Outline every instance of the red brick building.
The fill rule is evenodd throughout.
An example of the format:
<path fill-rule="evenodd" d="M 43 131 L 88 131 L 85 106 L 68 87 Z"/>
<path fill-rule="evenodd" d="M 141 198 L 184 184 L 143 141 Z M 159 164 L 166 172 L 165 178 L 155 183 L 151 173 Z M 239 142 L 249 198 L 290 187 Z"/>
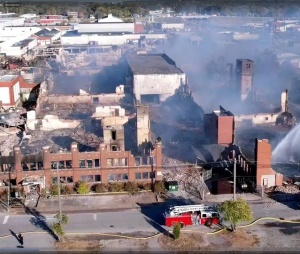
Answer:
<path fill-rule="evenodd" d="M 283 179 L 283 175 L 274 171 L 271 166 L 272 149 L 271 145 L 267 139 L 261 139 L 263 140 L 256 139 L 255 153 L 256 171 L 256 184 L 259 186 L 269 187 L 274 186 L 281 186 L 282 184 Z"/>
<path fill-rule="evenodd" d="M 232 144 L 234 141 L 234 128 L 235 130 L 234 121 L 234 116 L 231 112 L 226 110 L 222 107 L 220 105 L 220 110 L 216 111 L 214 111 L 210 114 L 205 114 L 204 117 L 204 129 L 206 134 L 210 141 L 210 143 L 215 144 L 225 145 Z"/>
<path fill-rule="evenodd" d="M 15 147 L 12 156 L 0 156 L 0 182 L 11 183 L 12 187 L 21 187 L 25 182 L 37 185 L 41 188 L 49 188 L 51 184 L 57 183 L 57 169 L 60 173 L 60 178 L 63 182 L 72 184 L 81 180 L 91 183 L 101 183 L 129 181 L 144 182 L 148 182 L 152 180 L 162 180 L 162 175 L 161 171 L 162 165 L 162 146 L 161 142 L 156 142 L 154 148 L 149 155 L 142 157 L 134 157 L 130 151 L 111 151 L 107 149 L 106 145 L 100 144 L 98 152 L 79 152 L 77 143 L 72 143 L 69 152 L 51 153 L 49 146 L 44 148 L 40 153 L 32 155 L 26 155 L 22 154 L 20 147 Z"/>
<path fill-rule="evenodd" d="M 143 23 L 139 22 L 136 22 L 134 25 L 134 32 L 135 34 L 139 34 L 144 33 L 145 28 Z"/>

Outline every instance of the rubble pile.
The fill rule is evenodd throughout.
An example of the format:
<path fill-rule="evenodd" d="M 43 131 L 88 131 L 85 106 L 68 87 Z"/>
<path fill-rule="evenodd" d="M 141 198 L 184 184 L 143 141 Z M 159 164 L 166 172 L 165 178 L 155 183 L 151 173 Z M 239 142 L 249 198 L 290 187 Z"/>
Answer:
<path fill-rule="evenodd" d="M 170 157 L 163 156 L 163 161 L 162 163 L 164 167 L 163 170 L 163 177 L 165 181 L 177 181 L 178 183 L 179 189 L 182 190 L 187 193 L 194 194 L 192 195 L 201 197 L 200 189 L 199 187 L 203 184 L 203 180 L 200 173 L 199 174 L 199 169 L 197 169 L 190 165 L 185 165 L 184 163 L 174 159 L 168 158 Z"/>
<path fill-rule="evenodd" d="M 95 105 L 91 103 L 78 103 L 74 104 L 68 103 L 64 103 L 66 104 L 43 104 L 40 111 L 39 116 L 42 117 L 49 114 L 53 114 L 57 116 L 62 119 L 80 119 L 85 118 L 92 115 L 95 111 Z"/>
<path fill-rule="evenodd" d="M 184 162 L 168 157 L 164 155 L 162 157 L 162 165 L 165 166 L 176 166 L 183 165 L 184 163 Z"/>
<path fill-rule="evenodd" d="M 286 186 L 277 186 L 274 190 L 274 192 L 280 192 L 290 194 L 296 194 L 300 193 L 300 190 L 298 186 L 294 185 L 288 185 Z"/>
<path fill-rule="evenodd" d="M 179 91 L 170 97 L 161 105 L 161 109 L 164 115 L 170 120 L 186 126 L 189 127 L 199 128 L 203 121 L 203 115 L 204 113 L 202 108 L 196 103 L 191 95 L 183 91 Z"/>
<path fill-rule="evenodd" d="M 8 136 L 0 136 L 0 152 L 2 156 L 9 156 L 11 151 L 13 151 L 13 148 L 14 146 L 19 144 L 20 140 L 20 138 L 16 135 L 10 135 Z"/>
<path fill-rule="evenodd" d="M 103 138 L 96 136 L 95 134 L 86 132 L 83 128 L 78 128 L 74 129 L 70 129 L 56 130 L 50 132 L 42 131 L 34 131 L 30 133 L 31 137 L 27 142 L 23 142 L 22 146 L 26 148 L 26 154 L 35 153 L 38 151 L 41 151 L 42 147 L 47 146 L 51 146 L 51 151 L 56 152 L 62 149 L 69 150 L 72 142 L 76 142 L 85 150 L 97 150 L 101 142 L 103 142 Z"/>

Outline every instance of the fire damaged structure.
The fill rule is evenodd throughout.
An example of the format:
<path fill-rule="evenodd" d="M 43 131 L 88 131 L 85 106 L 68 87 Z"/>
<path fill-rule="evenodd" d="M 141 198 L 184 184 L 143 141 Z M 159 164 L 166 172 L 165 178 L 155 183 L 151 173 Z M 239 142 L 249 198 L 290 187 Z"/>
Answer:
<path fill-rule="evenodd" d="M 153 180 L 161 180 L 162 175 L 161 171 L 162 149 L 162 144 L 160 140 L 157 140 L 152 149 L 148 150 L 145 156 L 141 157 L 134 157 L 130 151 L 111 151 L 105 144 L 101 143 L 97 152 L 80 152 L 77 143 L 72 143 L 69 151 L 62 150 L 54 154 L 48 146 L 43 147 L 42 151 L 35 154 L 27 155 L 23 154 L 19 146 L 14 147 L 13 153 L 9 156 L 2 156 L 0 160 L 1 169 L 0 180 L 6 183 L 10 182 L 12 187 L 16 187 L 29 184 L 32 185 L 38 185 L 39 188 L 49 188 L 51 184 L 57 183 L 57 169 L 59 169 L 61 181 L 71 184 L 81 180 L 90 183 L 100 182 L 103 183 L 125 181 L 136 181 L 145 182 Z M 39 179 L 38 182 L 33 179 Z"/>
<path fill-rule="evenodd" d="M 236 64 L 236 85 L 237 91 L 239 91 L 241 101 L 242 101 L 246 100 L 251 93 L 253 89 L 254 66 L 254 61 L 247 59 L 237 59 Z"/>
<path fill-rule="evenodd" d="M 127 85 L 131 87 L 133 91 L 135 98 L 138 103 L 151 103 L 158 104 L 174 94 L 176 90 L 182 85 L 187 83 L 185 73 L 176 66 L 176 63 L 165 54 L 138 54 L 134 55 L 127 55 L 128 69 L 129 75 L 127 79 Z"/>
<path fill-rule="evenodd" d="M 235 127 L 234 122 L 234 116 L 231 112 L 226 110 L 221 106 L 220 105 L 220 110 L 216 111 L 214 111 L 210 114 L 205 114 L 204 117 L 204 130 L 207 134 L 208 137 L 210 141 L 211 142 L 209 143 L 226 145 L 234 143 L 234 131 Z"/>

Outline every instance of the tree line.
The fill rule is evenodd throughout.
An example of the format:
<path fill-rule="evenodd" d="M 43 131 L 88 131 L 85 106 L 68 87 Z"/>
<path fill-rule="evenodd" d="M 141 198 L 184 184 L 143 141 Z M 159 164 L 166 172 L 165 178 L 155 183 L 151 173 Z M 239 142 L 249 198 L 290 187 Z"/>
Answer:
<path fill-rule="evenodd" d="M 195 13 L 212 15 L 213 14 L 244 16 L 273 16 L 275 4 L 273 0 L 259 1 L 223 0 L 225 1 L 209 0 L 196 1 L 190 0 L 176 0 L 132 1 L 116 2 L 118 3 L 93 2 L 81 3 L 77 3 L 73 0 L 71 5 L 68 1 L 60 2 L 30 2 L 22 3 L 20 7 L 10 7 L 0 6 L 0 12 L 14 12 L 19 15 L 27 13 L 35 13 L 39 15 L 51 15 L 49 14 L 66 15 L 66 11 L 75 11 L 79 13 L 79 17 L 85 17 L 89 15 L 93 15 L 97 18 L 101 18 L 111 13 L 115 16 L 122 18 L 132 17 L 134 14 L 144 16 L 148 14 L 150 10 L 155 10 L 169 7 L 177 13 Z M 285 5 L 285 13 L 286 17 L 296 17 L 299 13 L 299 2 L 290 0 Z"/>

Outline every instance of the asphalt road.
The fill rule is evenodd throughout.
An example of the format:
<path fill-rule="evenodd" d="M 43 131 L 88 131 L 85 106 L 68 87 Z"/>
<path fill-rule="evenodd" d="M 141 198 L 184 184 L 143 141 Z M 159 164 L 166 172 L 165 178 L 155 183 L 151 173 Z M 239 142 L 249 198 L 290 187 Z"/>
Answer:
<path fill-rule="evenodd" d="M 116 212 L 107 212 L 81 213 L 69 214 L 69 223 L 65 228 L 66 232 L 73 233 L 81 232 L 90 233 L 115 233 L 113 234 L 145 232 L 152 234 L 164 230 L 163 221 L 162 212 L 164 207 L 157 205 L 148 208 L 124 210 Z M 47 228 L 54 222 L 54 214 L 40 215 L 38 218 L 32 215 L 27 214 L 19 215 L 12 215 L 0 214 L 0 236 L 12 234 L 11 231 L 15 233 L 33 231 L 42 231 L 47 232 Z M 0 238 L 0 249 L 6 251 L 24 251 L 51 250 L 55 241 L 53 237 L 48 233 L 38 235 L 35 233 L 24 235 L 24 249 L 18 248 L 18 240 L 14 237 Z M 295 218 L 299 215 L 299 210 L 295 209 L 296 203 L 288 206 L 281 204 L 252 204 L 253 216 L 255 219 L 260 217 Z M 190 229 L 195 229 L 200 226 L 191 226 Z"/>
<path fill-rule="evenodd" d="M 116 212 L 107 212 L 85 213 L 69 214 L 69 223 L 66 227 L 66 232 L 88 232 L 111 233 L 129 233 L 141 231 L 148 232 L 156 232 L 164 228 L 162 215 L 164 208 L 163 206 L 156 205 L 148 208 L 124 210 Z M 22 215 L 12 215 L 0 214 L 0 221 L 1 225 L 0 230 L 0 236 L 10 234 L 11 229 L 15 232 L 36 231 L 46 230 L 47 225 L 51 225 L 54 221 L 53 214 L 42 215 L 37 218 L 35 216 L 26 214 Z M 299 210 L 296 209 L 296 203 L 288 206 L 279 203 L 277 204 L 252 204 L 253 217 L 255 218 L 266 217 L 289 218 L 299 216 Z"/>

